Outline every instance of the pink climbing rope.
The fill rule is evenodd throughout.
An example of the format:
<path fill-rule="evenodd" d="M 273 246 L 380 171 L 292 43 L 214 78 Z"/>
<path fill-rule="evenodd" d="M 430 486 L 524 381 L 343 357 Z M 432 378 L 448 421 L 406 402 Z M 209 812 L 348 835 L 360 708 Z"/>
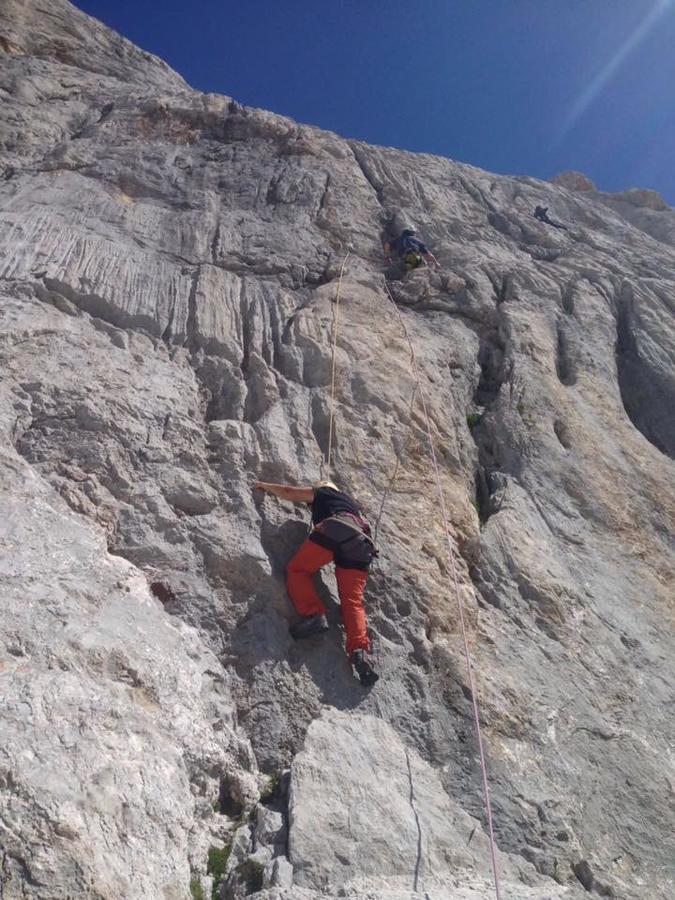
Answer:
<path fill-rule="evenodd" d="M 490 842 L 492 870 L 493 874 L 496 900 L 501 900 L 499 873 L 498 867 L 486 762 L 484 752 L 479 710 L 474 682 L 472 660 L 468 641 L 463 602 L 461 596 L 454 552 L 451 539 L 450 529 L 441 482 L 440 471 L 434 446 L 426 395 L 422 386 L 417 358 L 411 337 L 400 310 L 393 297 L 386 279 L 384 279 L 385 289 L 394 308 L 409 346 L 414 378 L 421 398 L 432 463 L 434 469 L 440 509 L 447 542 L 447 549 L 459 614 L 465 654 L 481 768 L 483 792 Z"/>

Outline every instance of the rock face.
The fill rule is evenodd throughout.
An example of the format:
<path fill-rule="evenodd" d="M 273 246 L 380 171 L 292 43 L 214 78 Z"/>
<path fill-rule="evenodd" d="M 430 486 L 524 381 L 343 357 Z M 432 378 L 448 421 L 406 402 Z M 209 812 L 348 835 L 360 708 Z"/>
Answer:
<path fill-rule="evenodd" d="M 489 843 L 478 825 L 444 792 L 439 774 L 414 751 L 405 746 L 392 727 L 378 718 L 350 713 L 327 713 L 310 725 L 304 748 L 293 761 L 289 810 L 289 857 L 293 867 L 295 885 L 313 888 L 319 897 L 328 895 L 336 884 L 355 897 L 373 891 L 382 896 L 425 897 L 474 896 L 491 896 Z M 572 891 L 533 877 L 528 868 L 503 855 L 498 862 L 506 896 L 528 896 L 527 881 L 538 883 L 531 896 L 547 891 L 549 897 L 572 897 Z"/>
<path fill-rule="evenodd" d="M 510 899 L 600 896 L 662 900 L 673 895 L 671 720 L 675 489 L 675 213 L 645 196 L 610 195 L 488 173 L 438 158 L 372 147 L 190 89 L 174 72 L 62 0 L 0 0 L 0 332 L 1 538 L 3 735 L 0 771 L 3 898 L 187 898 L 205 895 L 295 898 L 491 898 L 479 770 L 462 644 L 418 396 L 414 405 L 409 351 L 383 277 L 415 344 L 448 509 L 483 721 L 504 895 Z M 369 694 L 354 680 L 343 652 L 338 608 L 331 605 L 331 632 L 302 646 L 291 642 L 282 571 L 307 529 L 305 511 L 251 492 L 252 479 L 316 481 L 328 443 L 332 324 L 342 263 L 333 477 L 376 516 L 385 498 L 368 604 L 381 680 Z M 411 220 L 442 263 L 442 272 L 385 273 L 379 263 L 381 239 Z M 571 230 L 555 230 L 532 218 L 540 203 Z"/>
<path fill-rule="evenodd" d="M 582 173 L 574 171 L 566 171 L 558 174 L 550 180 L 552 184 L 564 187 L 572 191 L 587 192 L 596 190 L 595 184 L 586 176 Z"/>
<path fill-rule="evenodd" d="M 138 568 L 106 552 L 104 538 L 78 516 L 23 461 L 2 450 L 0 532 L 3 609 L 2 698 L 3 742 L 0 789 L 2 799 L 3 897 L 65 898 L 70 896 L 121 897 L 160 896 L 184 898 L 192 859 L 200 866 L 210 840 L 222 838 L 222 827 L 200 821 L 213 815 L 212 799 L 219 791 L 218 773 L 238 770 L 237 753 L 247 745 L 236 737 L 229 683 L 216 658 L 203 647 L 192 629 L 164 615 Z"/>
<path fill-rule="evenodd" d="M 653 190 L 643 189 L 633 189 L 617 194 L 616 198 L 627 202 L 638 208 L 648 209 L 659 212 L 668 210 L 669 208 L 659 193 Z"/>

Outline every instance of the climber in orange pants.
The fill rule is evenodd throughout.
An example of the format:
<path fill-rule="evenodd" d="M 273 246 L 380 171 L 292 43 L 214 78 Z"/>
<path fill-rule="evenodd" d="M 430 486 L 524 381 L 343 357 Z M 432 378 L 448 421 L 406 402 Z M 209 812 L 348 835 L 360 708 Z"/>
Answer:
<path fill-rule="evenodd" d="M 311 506 L 313 529 L 290 562 L 287 569 L 287 589 L 295 607 L 302 619 L 290 628 L 291 635 L 299 640 L 328 630 L 326 610 L 314 586 L 313 577 L 321 568 L 331 562 L 335 563 L 342 616 L 347 636 L 346 651 L 363 685 L 370 686 L 379 679 L 367 657 L 370 648 L 364 604 L 364 592 L 369 566 L 376 553 L 369 527 L 354 499 L 339 491 L 332 482 L 322 481 L 315 487 L 304 487 L 256 482 L 255 486 L 280 498 L 299 503 L 307 503 Z"/>
<path fill-rule="evenodd" d="M 309 538 L 302 545 L 289 564 L 287 570 L 287 589 L 296 609 L 301 616 L 308 618 L 316 615 L 325 616 L 326 610 L 314 587 L 313 576 L 325 565 L 336 560 L 334 551 L 318 544 Z M 343 619 L 347 635 L 346 651 L 349 656 L 356 650 L 370 651 L 370 643 L 367 632 L 366 617 L 364 607 L 364 590 L 368 575 L 366 571 L 336 565 L 336 577 Z"/>

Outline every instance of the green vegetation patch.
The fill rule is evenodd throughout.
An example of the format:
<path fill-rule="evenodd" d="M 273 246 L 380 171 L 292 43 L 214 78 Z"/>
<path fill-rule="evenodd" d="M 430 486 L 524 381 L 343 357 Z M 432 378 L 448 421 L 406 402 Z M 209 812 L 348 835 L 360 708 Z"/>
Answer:
<path fill-rule="evenodd" d="M 260 802 L 266 805 L 274 802 L 277 797 L 280 788 L 281 780 L 281 774 L 278 772 L 274 772 L 269 775 L 269 780 L 266 786 L 261 793 L 260 798 Z"/>
<path fill-rule="evenodd" d="M 224 875 L 231 851 L 231 846 L 227 845 L 221 848 L 213 847 L 209 848 L 207 860 L 207 874 L 214 876 L 212 896 L 215 900 L 220 883 Z"/>
<path fill-rule="evenodd" d="M 197 876 L 192 876 L 190 883 L 190 893 L 192 900 L 206 900 L 206 898 L 200 880 Z"/>

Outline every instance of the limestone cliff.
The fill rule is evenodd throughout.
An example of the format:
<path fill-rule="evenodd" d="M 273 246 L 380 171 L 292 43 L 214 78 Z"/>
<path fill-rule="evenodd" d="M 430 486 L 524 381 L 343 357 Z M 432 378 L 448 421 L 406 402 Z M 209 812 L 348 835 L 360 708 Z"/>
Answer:
<path fill-rule="evenodd" d="M 408 348 L 385 290 L 379 250 L 387 230 L 411 220 L 440 259 L 442 274 L 420 270 L 390 285 L 417 348 L 451 520 L 484 727 L 504 899 L 593 896 L 656 900 L 673 896 L 672 642 L 675 494 L 675 213 L 649 191 L 603 194 L 579 177 L 552 182 L 497 176 L 444 159 L 369 146 L 192 89 L 170 69 L 62 0 L 0 0 L 0 454 L 1 638 L 0 844 L 3 899 L 225 897 L 490 898 L 490 870 L 467 676 L 420 409 L 410 409 L 413 386 Z M 368 585 L 369 612 L 382 678 L 369 693 L 354 679 L 343 653 L 338 608 L 327 636 L 298 647 L 289 639 L 283 568 L 308 527 L 302 510 L 251 492 L 252 478 L 316 480 L 327 445 L 332 326 L 338 270 L 351 247 L 342 284 L 334 477 L 376 516 L 399 455 L 402 460 L 379 525 L 380 556 Z M 531 217 L 535 204 L 545 205 L 570 231 L 549 228 Z"/>

